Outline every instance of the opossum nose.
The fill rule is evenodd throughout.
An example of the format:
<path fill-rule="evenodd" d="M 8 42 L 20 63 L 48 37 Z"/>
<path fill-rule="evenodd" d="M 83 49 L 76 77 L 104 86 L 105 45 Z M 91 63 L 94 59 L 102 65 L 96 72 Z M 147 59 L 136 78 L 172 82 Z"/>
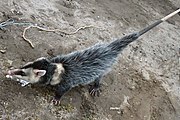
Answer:
<path fill-rule="evenodd" d="M 9 74 L 7 75 L 11 75 L 12 73 L 10 69 L 7 73 Z"/>
<path fill-rule="evenodd" d="M 9 70 L 7 71 L 3 71 L 3 74 L 6 75 L 11 75 L 11 71 Z"/>
<path fill-rule="evenodd" d="M 6 71 L 8 72 L 4 72 L 5 75 L 12 75 L 12 74 L 11 70 Z"/>
<path fill-rule="evenodd" d="M 12 70 L 8 70 L 6 73 L 6 75 L 14 75 L 22 70 L 18 69 L 14 69 Z"/>

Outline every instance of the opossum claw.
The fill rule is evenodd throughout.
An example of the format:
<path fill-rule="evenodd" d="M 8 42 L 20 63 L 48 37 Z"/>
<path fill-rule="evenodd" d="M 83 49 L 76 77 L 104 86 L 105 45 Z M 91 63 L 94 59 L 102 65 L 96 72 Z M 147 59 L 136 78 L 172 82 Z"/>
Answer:
<path fill-rule="evenodd" d="M 98 87 L 99 88 L 93 87 L 92 86 L 89 90 L 89 94 L 92 96 L 98 96 L 99 97 L 101 92 L 103 91 Z"/>
<path fill-rule="evenodd" d="M 54 97 L 51 101 L 55 106 L 56 104 L 56 106 L 60 104 L 60 100 L 59 100 L 55 98 Z"/>

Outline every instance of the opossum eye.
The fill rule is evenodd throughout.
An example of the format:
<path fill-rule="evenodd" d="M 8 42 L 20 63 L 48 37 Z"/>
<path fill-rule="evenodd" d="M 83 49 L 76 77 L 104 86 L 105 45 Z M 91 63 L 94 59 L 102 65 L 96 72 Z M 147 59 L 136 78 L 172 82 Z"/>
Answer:
<path fill-rule="evenodd" d="M 21 75 L 24 76 L 26 76 L 26 73 L 22 71 Z"/>

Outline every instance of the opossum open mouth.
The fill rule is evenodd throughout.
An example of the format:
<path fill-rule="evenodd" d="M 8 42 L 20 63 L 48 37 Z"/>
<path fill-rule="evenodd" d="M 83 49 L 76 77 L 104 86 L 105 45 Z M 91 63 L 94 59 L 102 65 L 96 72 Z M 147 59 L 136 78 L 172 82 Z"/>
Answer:
<path fill-rule="evenodd" d="M 9 79 L 14 80 L 20 82 L 22 87 L 23 87 L 29 84 L 30 83 L 25 80 L 21 79 L 20 79 L 16 77 L 13 76 L 18 75 L 23 75 L 23 73 L 21 69 L 15 69 L 13 70 L 9 70 L 6 74 L 6 78 L 11 78 Z"/>

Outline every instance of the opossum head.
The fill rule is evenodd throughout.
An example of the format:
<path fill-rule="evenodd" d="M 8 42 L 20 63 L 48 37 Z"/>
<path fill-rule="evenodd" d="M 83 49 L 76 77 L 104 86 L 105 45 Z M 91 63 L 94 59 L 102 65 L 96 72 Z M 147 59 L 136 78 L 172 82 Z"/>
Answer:
<path fill-rule="evenodd" d="M 63 69 L 62 65 L 58 65 L 51 63 L 50 62 L 48 59 L 44 58 L 40 58 L 32 62 L 30 62 L 26 64 L 22 67 L 18 69 L 9 70 L 7 73 L 12 79 L 19 79 L 24 80 L 30 83 L 35 84 L 33 83 L 50 84 L 58 84 L 60 82 L 59 77 L 59 73 L 60 75 Z"/>

